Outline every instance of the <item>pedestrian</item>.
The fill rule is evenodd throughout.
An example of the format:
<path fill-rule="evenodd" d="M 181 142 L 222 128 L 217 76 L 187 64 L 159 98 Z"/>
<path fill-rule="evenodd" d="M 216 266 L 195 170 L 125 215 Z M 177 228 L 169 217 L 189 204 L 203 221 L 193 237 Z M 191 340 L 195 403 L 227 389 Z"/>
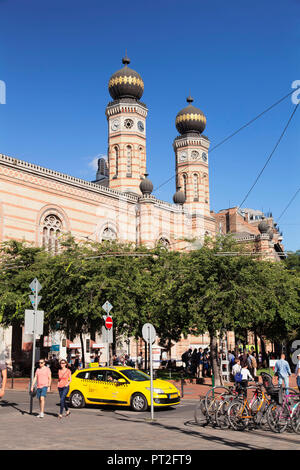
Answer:
<path fill-rule="evenodd" d="M 69 391 L 69 387 L 71 380 L 71 372 L 69 368 L 68 369 L 67 361 L 63 358 L 60 362 L 60 368 L 58 372 L 58 388 L 60 399 L 60 412 L 58 416 L 61 419 L 63 416 L 63 412 L 65 408 L 66 413 L 66 417 L 70 415 L 70 412 L 67 405 L 65 400 L 67 395 Z"/>
<path fill-rule="evenodd" d="M 203 349 L 201 348 L 199 348 L 198 355 L 198 377 L 203 377 Z"/>
<path fill-rule="evenodd" d="M 33 382 L 31 386 L 31 392 L 33 392 L 34 386 L 37 382 L 37 393 L 36 395 L 39 400 L 40 410 L 40 414 L 36 417 L 40 418 L 44 418 L 45 399 L 48 391 L 50 391 L 51 383 L 52 382 L 51 369 L 46 366 L 44 359 L 39 359 L 39 368 L 36 370 Z"/>
<path fill-rule="evenodd" d="M 240 363 L 242 367 L 247 364 L 248 357 L 247 352 L 245 349 L 242 354 L 239 356 L 240 362 Z"/>
<path fill-rule="evenodd" d="M 5 391 L 7 379 L 7 367 L 5 362 L 0 362 L 0 398 L 3 398 L 5 394 Z"/>
<path fill-rule="evenodd" d="M 233 366 L 235 363 L 235 357 L 233 351 L 229 351 L 228 353 L 229 369 L 231 373 Z"/>
<path fill-rule="evenodd" d="M 192 349 L 190 347 L 189 350 L 185 351 L 182 355 L 181 357 L 182 361 L 185 365 L 185 369 L 187 370 L 188 369 L 190 365 L 190 361 L 192 353 Z"/>
<path fill-rule="evenodd" d="M 196 348 L 195 348 L 192 354 L 191 359 L 191 372 L 193 376 L 196 376 L 198 364 L 198 352 Z"/>
<path fill-rule="evenodd" d="M 278 377 L 278 382 L 279 386 L 281 386 L 283 381 L 285 385 L 286 390 L 289 386 L 289 377 L 291 374 L 291 372 L 289 364 L 285 359 L 285 354 L 281 354 L 281 358 L 275 363 L 275 373 Z M 288 391 L 287 389 L 286 392 L 287 396 L 288 395 Z"/>
<path fill-rule="evenodd" d="M 241 371 L 240 359 L 238 358 L 236 358 L 235 361 L 235 363 L 232 368 L 232 373 L 234 379 L 235 377 L 235 376 L 238 372 L 242 372 Z"/>
<path fill-rule="evenodd" d="M 300 392 L 300 354 L 298 354 L 297 357 L 298 362 L 297 363 L 295 372 L 297 384 L 299 392 Z"/>
<path fill-rule="evenodd" d="M 137 359 L 137 363 L 138 369 L 140 369 L 141 371 L 143 364 L 143 357 L 142 352 L 140 352 Z"/>
<path fill-rule="evenodd" d="M 243 388 L 244 397 L 246 397 L 247 393 L 248 381 L 251 380 L 253 381 L 254 379 L 248 369 L 248 365 L 247 363 L 243 365 L 241 371 L 242 377 L 241 384 L 242 390 Z"/>

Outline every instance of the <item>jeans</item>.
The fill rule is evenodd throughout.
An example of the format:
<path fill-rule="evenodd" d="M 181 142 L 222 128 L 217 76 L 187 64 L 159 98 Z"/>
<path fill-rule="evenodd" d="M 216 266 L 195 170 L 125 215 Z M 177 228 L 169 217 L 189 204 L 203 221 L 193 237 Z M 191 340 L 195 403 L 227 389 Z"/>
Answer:
<path fill-rule="evenodd" d="M 60 414 L 64 414 L 63 413 L 64 408 L 67 412 L 68 411 L 68 407 L 65 401 L 67 395 L 69 390 L 69 386 L 65 387 L 59 387 L 58 389 L 60 397 Z"/>
<path fill-rule="evenodd" d="M 284 381 L 284 385 L 286 389 L 287 388 L 289 387 L 289 376 L 283 376 L 279 375 L 278 378 L 278 385 L 280 386 L 282 385 L 282 381 Z M 286 393 L 288 396 L 288 391 Z"/>

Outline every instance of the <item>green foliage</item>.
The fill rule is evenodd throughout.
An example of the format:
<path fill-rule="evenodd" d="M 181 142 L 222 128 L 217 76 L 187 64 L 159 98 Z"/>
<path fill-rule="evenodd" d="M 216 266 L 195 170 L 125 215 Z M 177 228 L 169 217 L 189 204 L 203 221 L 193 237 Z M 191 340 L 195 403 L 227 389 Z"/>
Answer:
<path fill-rule="evenodd" d="M 282 340 L 300 326 L 300 276 L 296 261 L 299 257 L 293 258 L 294 262 L 275 263 L 260 261 L 246 255 L 231 237 L 219 237 L 214 241 L 207 238 L 202 248 L 188 253 L 168 252 L 158 247 L 152 250 L 127 244 L 86 242 L 79 243 L 67 235 L 62 241 L 62 251 L 54 256 L 37 247 L 14 241 L 3 244 L 1 254 L 0 277 L 0 323 L 4 325 L 23 325 L 25 308 L 30 308 L 29 295 L 29 285 L 36 276 L 42 285 L 42 300 L 39 307 L 45 311 L 45 320 L 53 329 L 57 321 L 70 339 L 85 331 L 101 331 L 103 311 L 101 307 L 107 299 L 114 307 L 112 312 L 117 335 L 141 337 L 143 323 L 150 322 L 155 326 L 162 345 L 168 348 L 183 335 L 193 334 L 198 335 L 209 331 L 213 337 L 221 330 L 251 330 L 273 341 Z M 235 252 L 237 256 L 224 256 L 228 251 Z"/>

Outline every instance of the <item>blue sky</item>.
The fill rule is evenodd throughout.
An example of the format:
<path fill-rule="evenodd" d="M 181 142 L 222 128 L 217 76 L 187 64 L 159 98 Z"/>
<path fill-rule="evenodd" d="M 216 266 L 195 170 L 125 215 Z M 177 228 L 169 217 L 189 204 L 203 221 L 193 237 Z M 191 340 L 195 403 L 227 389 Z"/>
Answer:
<path fill-rule="evenodd" d="M 110 98 L 107 87 L 110 76 L 122 66 L 121 61 L 126 48 L 133 68 L 141 74 L 146 88 L 142 100 L 149 108 L 147 123 L 147 167 L 155 189 L 174 175 L 175 162 L 172 144 L 176 136 L 175 119 L 177 112 L 184 107 L 189 93 L 194 97 L 194 104 L 204 112 L 207 118 L 205 133 L 210 139 L 212 147 L 292 90 L 291 85 L 294 80 L 300 80 L 300 0 L 256 0 L 249 2 L 236 1 L 166 0 L 147 2 L 140 0 L 106 2 L 98 0 L 0 0 L 0 79 L 6 83 L 6 105 L 0 105 L 0 152 L 88 180 L 95 179 L 92 163 L 96 156 L 107 154 L 107 126 L 105 108 Z M 267 159 L 295 107 L 289 97 L 263 117 L 210 154 L 210 181 L 211 209 L 218 210 L 241 203 Z M 271 212 L 277 219 L 299 187 L 300 161 L 300 141 L 299 136 L 300 114 L 298 110 L 280 144 L 244 206 Z M 287 251 L 300 249 L 300 193 L 279 221 Z M 175 190 L 175 179 L 154 193 L 160 199 L 171 201 Z"/>

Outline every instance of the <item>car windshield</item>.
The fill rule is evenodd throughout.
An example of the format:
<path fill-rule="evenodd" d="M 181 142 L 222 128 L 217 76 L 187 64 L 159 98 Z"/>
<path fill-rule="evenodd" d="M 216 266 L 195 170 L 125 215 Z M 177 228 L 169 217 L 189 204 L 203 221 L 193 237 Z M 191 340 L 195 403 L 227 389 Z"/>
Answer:
<path fill-rule="evenodd" d="M 124 370 L 120 371 L 130 380 L 135 381 L 146 381 L 150 380 L 150 376 L 140 371 L 132 369 L 126 369 L 128 370 Z"/>

